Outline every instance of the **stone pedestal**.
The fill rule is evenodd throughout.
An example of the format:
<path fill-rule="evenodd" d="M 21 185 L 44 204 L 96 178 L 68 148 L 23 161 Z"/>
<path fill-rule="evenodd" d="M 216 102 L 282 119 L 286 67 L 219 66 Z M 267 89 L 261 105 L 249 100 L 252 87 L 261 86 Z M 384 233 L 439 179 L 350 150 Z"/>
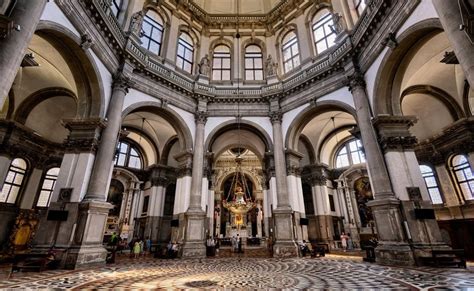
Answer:
<path fill-rule="evenodd" d="M 78 218 L 74 234 L 73 233 L 72 245 L 68 250 L 63 262 L 65 268 L 70 269 L 74 269 L 80 267 L 105 264 L 107 252 L 102 244 L 104 230 L 109 210 L 113 206 L 108 202 L 90 201 L 88 202 L 79 204 L 79 209 Z"/>
<path fill-rule="evenodd" d="M 186 219 L 185 242 L 182 248 L 181 253 L 182 258 L 202 258 L 206 257 L 205 237 L 205 221 L 206 213 L 203 211 L 187 211 L 185 215 Z"/>
<path fill-rule="evenodd" d="M 293 237 L 293 233 L 292 214 L 291 209 L 274 209 L 274 215 L 275 237 L 276 240 L 273 246 L 273 257 L 294 257 L 298 256 L 298 249 L 294 241 Z"/>
<path fill-rule="evenodd" d="M 393 198 L 386 199 L 380 199 L 372 200 L 366 204 L 371 207 L 379 236 L 379 244 L 376 248 L 376 263 L 394 265 L 404 265 L 408 266 L 415 265 L 415 260 L 411 248 L 406 239 L 405 230 L 401 228 L 404 224 L 400 209 L 400 200 Z"/>
<path fill-rule="evenodd" d="M 274 75 L 267 76 L 266 81 L 267 79 L 267 85 L 270 85 L 275 84 L 279 82 L 278 76 L 276 74 L 272 74 Z"/>

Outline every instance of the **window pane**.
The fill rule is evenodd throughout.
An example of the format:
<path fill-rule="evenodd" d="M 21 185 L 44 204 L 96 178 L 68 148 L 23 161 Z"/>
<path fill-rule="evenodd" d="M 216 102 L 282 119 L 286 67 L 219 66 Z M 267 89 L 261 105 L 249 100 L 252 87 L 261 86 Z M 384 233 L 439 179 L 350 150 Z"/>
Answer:
<path fill-rule="evenodd" d="M 6 202 L 7 196 L 11 188 L 11 185 L 7 184 L 4 184 L 3 189 L 2 187 L 2 192 L 0 194 L 0 202 Z"/>
<path fill-rule="evenodd" d="M 259 68 L 259 69 L 263 68 L 263 63 L 262 58 L 257 58 L 255 59 L 254 60 L 254 66 L 255 68 Z"/>
<path fill-rule="evenodd" d="M 21 174 L 16 174 L 15 178 L 13 183 L 17 185 L 21 185 L 21 184 L 23 180 L 23 175 Z"/>
<path fill-rule="evenodd" d="M 291 58 L 291 50 L 289 49 L 285 50 L 283 52 L 283 58 L 285 61 Z"/>
<path fill-rule="evenodd" d="M 245 59 L 245 68 L 253 68 L 253 59 Z"/>
<path fill-rule="evenodd" d="M 255 71 L 255 80 L 263 80 L 263 71 L 259 70 L 257 71 Z"/>
<path fill-rule="evenodd" d="M 292 56 L 297 56 L 295 55 L 299 54 L 299 49 L 297 44 L 296 44 L 292 46 L 291 45 Z"/>
<path fill-rule="evenodd" d="M 10 170 L 7 174 L 7 178 L 6 176 L 5 182 L 12 183 L 15 177 L 15 173 L 11 171 Z"/>
<path fill-rule="evenodd" d="M 7 203 L 15 203 L 20 189 L 18 186 L 12 186 L 10 192 L 9 196 L 8 197 Z"/>
<path fill-rule="evenodd" d="M 285 72 L 288 72 L 292 70 L 293 68 L 291 61 L 290 62 L 286 62 L 285 65 Z"/>
<path fill-rule="evenodd" d="M 40 207 L 47 207 L 48 205 L 48 203 L 51 192 L 47 191 L 41 191 L 38 199 L 37 206 Z"/>
<path fill-rule="evenodd" d="M 461 182 L 466 180 L 464 176 L 463 171 L 459 170 L 461 171 L 456 171 L 456 175 L 458 180 L 459 181 Z"/>
<path fill-rule="evenodd" d="M 125 160 L 126 156 L 121 154 L 119 156 L 117 165 L 122 166 L 126 165 L 125 164 Z"/>
<path fill-rule="evenodd" d="M 222 67 L 225 68 L 230 68 L 230 59 L 223 59 L 222 63 Z"/>
<path fill-rule="evenodd" d="M 436 188 L 433 188 L 429 189 L 430 198 L 431 198 L 433 204 L 442 204 L 443 202 L 441 195 L 438 189 Z"/>
<path fill-rule="evenodd" d="M 359 158 L 359 156 L 357 152 L 353 153 L 351 153 L 351 156 L 353 164 L 359 164 L 361 162 Z"/>
<path fill-rule="evenodd" d="M 247 71 L 246 70 L 245 75 L 246 80 L 254 80 L 253 75 L 253 71 Z"/>
<path fill-rule="evenodd" d="M 221 61 L 220 57 L 219 59 L 214 58 L 213 63 L 213 68 L 218 69 L 222 67 L 221 65 Z"/>
<path fill-rule="evenodd" d="M 221 80 L 221 76 L 220 73 L 222 72 L 218 71 L 213 71 L 213 80 Z"/>
<path fill-rule="evenodd" d="M 432 175 L 431 177 L 426 177 L 425 179 L 427 187 L 437 187 L 437 184 L 435 179 Z"/>
<path fill-rule="evenodd" d="M 293 63 L 294 67 L 296 67 L 300 65 L 300 60 L 298 56 L 293 59 Z"/>
<path fill-rule="evenodd" d="M 190 63 L 185 62 L 184 64 L 184 68 L 183 68 L 186 72 L 191 73 L 192 73 L 191 70 L 192 72 L 192 67 Z"/>
<path fill-rule="evenodd" d="M 223 71 L 222 74 L 222 80 L 230 80 L 230 71 Z"/>

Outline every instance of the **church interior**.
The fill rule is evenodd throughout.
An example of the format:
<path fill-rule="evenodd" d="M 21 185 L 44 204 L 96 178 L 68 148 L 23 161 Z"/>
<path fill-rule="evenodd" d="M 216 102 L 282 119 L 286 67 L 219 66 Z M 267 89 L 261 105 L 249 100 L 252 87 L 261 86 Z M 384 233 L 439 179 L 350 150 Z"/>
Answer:
<path fill-rule="evenodd" d="M 287 288 L 436 290 L 442 288 L 456 290 L 474 288 L 474 10 L 474 0 L 1 0 L 0 11 L 0 288 L 48 288 L 71 289 L 98 288 Z"/>

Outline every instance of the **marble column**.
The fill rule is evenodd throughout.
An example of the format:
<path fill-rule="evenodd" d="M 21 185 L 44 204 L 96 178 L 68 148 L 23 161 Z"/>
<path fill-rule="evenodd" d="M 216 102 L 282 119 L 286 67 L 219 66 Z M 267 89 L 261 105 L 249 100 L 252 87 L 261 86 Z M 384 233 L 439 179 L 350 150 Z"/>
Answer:
<path fill-rule="evenodd" d="M 416 137 L 412 136 L 409 129 L 416 121 L 416 117 L 412 116 L 392 116 L 380 115 L 372 121 L 377 130 L 379 135 L 379 142 L 385 155 L 385 159 L 396 197 L 401 200 L 402 207 L 401 208 L 404 223 L 409 233 L 408 238 L 410 243 L 416 246 L 413 250 L 415 258 L 429 256 L 432 249 L 443 249 L 448 246 L 443 242 L 439 228 L 435 219 L 416 219 L 413 214 L 414 209 L 432 209 L 432 205 L 425 182 L 422 176 L 417 159 L 414 152 L 414 148 L 417 142 Z"/>
<path fill-rule="evenodd" d="M 195 141 L 194 145 L 193 162 L 191 186 L 191 194 L 189 207 L 186 213 L 186 220 L 185 241 L 183 246 L 182 255 L 184 257 L 206 257 L 205 240 L 205 222 L 206 214 L 203 210 L 201 205 L 202 195 L 202 187 L 204 158 L 204 142 L 205 126 L 207 119 L 207 113 L 203 111 L 199 111 L 196 115 L 195 121 L 196 125 Z"/>
<path fill-rule="evenodd" d="M 87 191 L 85 197 L 79 205 L 79 213 L 74 236 L 71 242 L 72 247 L 68 249 L 65 261 L 65 268 L 76 268 L 81 266 L 105 264 L 107 251 L 103 248 L 102 241 L 109 210 L 112 206 L 106 202 L 113 168 L 113 163 L 117 141 L 121 125 L 121 114 L 125 96 L 128 92 L 131 82 L 129 78 L 125 76 L 123 72 L 118 72 L 114 77 L 111 100 L 110 100 L 107 112 L 107 126 L 102 132 L 100 142 L 95 159 Z"/>
<path fill-rule="evenodd" d="M 43 174 L 43 165 L 38 165 L 33 168 L 29 176 L 25 190 L 21 198 L 20 209 L 31 209 L 35 206 L 34 204 L 36 200 L 36 196 L 37 196 L 39 192 L 39 188 L 41 185 Z"/>
<path fill-rule="evenodd" d="M 29 0 L 17 0 L 14 8 L 10 16 L 15 26 L 18 25 L 20 29 L 11 32 L 10 36 L 0 42 L 0 75 L 2 79 L 0 83 L 0 108 L 3 108 L 7 96 L 12 86 L 15 77 L 26 52 L 28 46 L 39 22 L 42 13 L 46 4 L 47 0 L 37 0 L 33 1 Z"/>
<path fill-rule="evenodd" d="M 372 189 L 375 198 L 367 204 L 372 209 L 379 239 L 379 244 L 376 250 L 376 257 L 378 262 L 389 264 L 414 265 L 415 261 L 411 248 L 407 240 L 407 235 L 403 227 L 404 219 L 400 210 L 400 200 L 396 198 L 393 192 L 390 179 L 382 153 L 380 149 L 375 131 L 372 124 L 372 116 L 365 86 L 365 81 L 363 75 L 357 71 L 350 78 L 350 90 L 352 94 L 357 114 L 357 122 L 361 135 Z"/>
<path fill-rule="evenodd" d="M 460 28 L 463 23 L 460 8 L 458 1 L 440 0 L 433 0 L 433 4 L 436 10 L 446 35 L 465 74 L 466 79 L 472 88 L 474 88 L 474 57 L 473 59 L 474 51 L 474 37 L 472 34 L 470 39 L 466 33 L 467 27 L 462 30 Z"/>
<path fill-rule="evenodd" d="M 125 97 L 131 84 L 131 80 L 122 73 L 119 73 L 114 76 L 114 81 L 112 91 L 112 95 L 107 112 L 107 126 L 102 132 L 99 146 L 95 160 L 88 189 L 84 201 L 106 201 L 111 177 L 111 171 L 113 168 L 113 162 L 116 150 L 116 146 L 122 120 L 122 109 Z"/>
<path fill-rule="evenodd" d="M 274 146 L 274 158 L 277 199 L 277 207 L 273 210 L 275 231 L 275 242 L 273 248 L 273 257 L 281 257 L 298 256 L 298 251 L 294 239 L 294 234 L 293 230 L 294 224 L 293 219 L 293 215 L 289 200 L 286 173 L 286 165 L 281 122 L 282 122 L 282 113 L 279 111 L 274 111 L 270 113 L 270 117 L 272 125 Z"/>

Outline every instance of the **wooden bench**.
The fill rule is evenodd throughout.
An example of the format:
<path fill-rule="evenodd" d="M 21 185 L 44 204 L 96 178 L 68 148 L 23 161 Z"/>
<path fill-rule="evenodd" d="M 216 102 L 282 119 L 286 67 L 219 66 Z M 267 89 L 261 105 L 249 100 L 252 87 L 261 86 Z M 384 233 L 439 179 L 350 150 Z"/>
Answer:
<path fill-rule="evenodd" d="M 466 260 L 465 253 L 464 249 L 453 249 L 449 250 L 432 250 L 432 257 L 421 257 L 421 262 L 426 265 L 437 267 L 450 267 L 455 266 L 459 267 L 466 268 Z"/>

